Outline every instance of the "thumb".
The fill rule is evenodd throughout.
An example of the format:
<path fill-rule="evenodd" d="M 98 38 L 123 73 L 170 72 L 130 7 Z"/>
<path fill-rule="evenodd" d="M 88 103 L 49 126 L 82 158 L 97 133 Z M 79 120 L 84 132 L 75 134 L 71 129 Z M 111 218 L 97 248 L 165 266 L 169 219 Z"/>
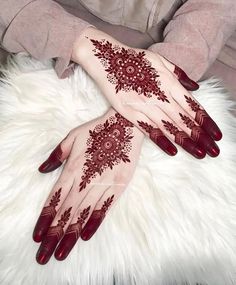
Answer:
<path fill-rule="evenodd" d="M 38 169 L 40 173 L 47 173 L 53 171 L 62 165 L 63 161 L 67 159 L 71 151 L 75 138 L 70 132 L 56 147 L 51 153 L 46 161 L 43 162 Z"/>

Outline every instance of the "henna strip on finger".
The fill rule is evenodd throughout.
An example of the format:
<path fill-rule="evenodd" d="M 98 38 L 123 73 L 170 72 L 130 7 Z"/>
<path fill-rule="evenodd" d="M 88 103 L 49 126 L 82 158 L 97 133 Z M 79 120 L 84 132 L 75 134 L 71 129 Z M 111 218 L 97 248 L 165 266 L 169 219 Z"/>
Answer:
<path fill-rule="evenodd" d="M 175 142 L 179 145 L 184 149 L 195 157 L 199 159 L 201 159 L 205 157 L 206 153 L 204 149 L 203 149 L 194 142 L 185 132 L 180 130 L 170 122 L 168 121 L 162 120 L 164 128 L 172 135 L 174 135 L 175 139 Z"/>
<path fill-rule="evenodd" d="M 104 124 L 97 125 L 94 130 L 89 131 L 90 136 L 86 143 L 88 147 L 85 153 L 86 162 L 84 163 L 83 170 L 83 174 L 81 178 L 81 182 L 79 186 L 79 191 L 81 191 L 86 188 L 86 187 L 97 174 L 101 175 L 107 168 L 113 169 L 114 166 L 120 164 L 121 162 L 128 163 L 130 162 L 129 155 L 132 147 L 131 140 L 133 138 L 132 133 L 133 124 L 120 115 L 121 114 L 116 113 L 115 116 L 111 116 Z"/>
<path fill-rule="evenodd" d="M 86 220 L 89 215 L 89 213 L 91 206 L 90 206 L 81 211 L 76 223 L 70 224 L 65 233 L 65 234 L 57 247 L 54 255 L 57 260 L 63 260 L 67 257 L 79 238 L 83 226 Z"/>
<path fill-rule="evenodd" d="M 199 85 L 194 81 L 190 79 L 187 75 L 181 68 L 176 65 L 175 66 L 174 72 L 177 76 L 179 81 L 186 89 L 190 91 L 194 91 L 198 89 L 199 87 Z"/>
<path fill-rule="evenodd" d="M 56 215 L 57 211 L 56 212 L 56 207 L 60 201 L 61 196 L 61 192 L 62 188 L 59 189 L 59 190 L 55 192 L 55 193 L 52 197 L 48 206 L 46 206 L 43 208 L 35 226 L 33 234 L 33 240 L 36 242 L 41 242 L 43 237 L 46 233 L 48 229 Z"/>
<path fill-rule="evenodd" d="M 155 96 L 159 100 L 169 103 L 169 101 L 164 91 L 163 92 L 160 88 L 161 83 L 159 79 L 159 75 L 155 69 L 151 66 L 151 62 L 145 58 L 145 51 L 136 52 L 133 48 L 125 49 L 124 47 L 120 47 L 116 45 L 112 46 L 110 42 L 106 40 L 101 40 L 101 41 L 90 39 L 96 49 L 92 50 L 95 52 L 95 56 L 99 58 L 101 63 L 105 67 L 105 71 L 108 73 L 107 77 L 109 82 L 117 86 L 115 88 L 117 94 L 120 90 L 128 92 L 132 90 L 137 92 L 139 95 L 143 95 L 150 98 L 150 97 Z"/>
<path fill-rule="evenodd" d="M 63 229 L 69 220 L 71 213 L 72 206 L 66 210 L 65 210 L 58 221 L 56 226 L 51 226 L 48 231 L 40 246 L 38 251 L 36 257 L 37 262 L 42 265 L 47 263 L 52 255 L 56 247 L 56 246 L 62 237 L 64 233 Z"/>
<path fill-rule="evenodd" d="M 111 205 L 114 199 L 114 195 L 113 195 L 110 197 L 105 201 L 104 202 L 102 208 L 98 210 L 94 210 L 91 215 L 88 221 L 83 229 L 81 233 L 81 238 L 86 241 L 90 239 L 94 234 L 97 230 L 101 224 L 105 217 L 106 213 Z"/>
<path fill-rule="evenodd" d="M 61 159 L 62 155 L 61 142 L 53 151 L 45 162 L 39 166 L 38 170 L 43 173 L 47 173 L 52 171 L 56 169 L 62 165 Z"/>
<path fill-rule="evenodd" d="M 205 110 L 201 108 L 199 104 L 193 99 L 192 98 L 185 95 L 186 102 L 187 102 L 192 111 L 196 113 L 195 117 L 195 121 L 215 140 L 218 141 L 222 138 L 222 134 L 218 126 L 217 125 L 208 114 Z"/>
<path fill-rule="evenodd" d="M 187 116 L 180 113 L 179 114 L 184 124 L 190 129 L 191 129 L 191 138 L 195 141 L 201 146 L 205 149 L 210 156 L 215 157 L 219 155 L 220 151 L 218 147 L 215 143 L 213 139 L 203 131 L 201 127 L 196 125 L 193 120 L 192 120 Z"/>
<path fill-rule="evenodd" d="M 141 121 L 137 121 L 140 127 L 146 131 L 149 134 L 149 138 L 165 152 L 169 155 L 172 156 L 176 155 L 177 151 L 177 149 L 171 142 L 163 133 L 160 128 L 155 128 L 149 124 Z"/>

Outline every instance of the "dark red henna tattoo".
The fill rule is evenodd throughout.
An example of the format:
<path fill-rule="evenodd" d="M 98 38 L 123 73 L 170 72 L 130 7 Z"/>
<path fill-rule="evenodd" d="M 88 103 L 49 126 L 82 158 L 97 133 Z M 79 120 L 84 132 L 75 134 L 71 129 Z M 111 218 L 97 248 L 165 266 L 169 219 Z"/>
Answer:
<path fill-rule="evenodd" d="M 94 234 L 97 230 L 98 228 L 101 224 L 105 217 L 106 213 L 108 209 L 111 205 L 113 201 L 114 197 L 114 195 L 113 195 L 107 199 L 104 203 L 101 209 L 99 210 L 94 210 L 91 215 L 88 221 L 83 229 L 81 233 L 81 238 L 86 241 L 90 239 Z"/>
<path fill-rule="evenodd" d="M 196 113 L 195 120 L 213 139 L 217 141 L 221 139 L 222 138 L 222 134 L 218 126 L 217 125 L 211 118 L 205 110 L 201 109 L 200 105 L 194 100 L 192 98 L 185 95 L 186 102 L 187 102 L 191 109 L 193 111 Z"/>
<path fill-rule="evenodd" d="M 176 155 L 177 151 L 176 147 L 170 142 L 170 141 L 163 133 L 160 129 L 161 128 L 155 128 L 152 126 L 146 123 L 141 121 L 137 121 L 140 127 L 146 131 L 149 135 L 150 139 L 164 151 L 169 155 L 173 156 Z"/>
<path fill-rule="evenodd" d="M 62 165 L 62 162 L 60 161 L 62 154 L 61 144 L 59 144 L 50 155 L 48 159 L 38 168 L 39 171 L 43 173 L 47 173 L 52 171 L 56 169 Z"/>
<path fill-rule="evenodd" d="M 55 193 L 51 199 L 49 205 L 44 207 L 39 217 L 33 232 L 33 240 L 36 242 L 41 242 L 42 239 L 44 235 L 47 231 L 54 218 L 56 215 L 56 207 L 60 201 L 61 191 L 61 187 L 59 190 L 55 192 Z"/>
<path fill-rule="evenodd" d="M 143 94 L 144 96 L 149 97 L 156 96 L 157 99 L 165 102 L 169 102 L 166 95 L 160 88 L 161 83 L 158 78 L 159 76 L 156 70 L 151 66 L 151 62 L 146 59 L 144 51 L 140 52 L 136 52 L 135 50 L 122 48 L 118 46 L 112 46 L 112 44 L 105 40 L 99 41 L 95 40 L 91 40 L 91 41 L 95 47 L 94 51 L 96 56 L 98 57 L 103 65 L 106 69 L 104 70 L 108 73 L 107 78 L 111 83 L 116 85 L 116 93 L 121 90 L 126 91 L 135 91 L 139 94 Z"/>
<path fill-rule="evenodd" d="M 131 149 L 132 130 L 133 124 L 120 115 L 121 114 L 116 113 L 115 116 L 110 117 L 102 126 L 102 124 L 95 127 L 93 131 L 89 130 L 90 136 L 87 142 L 88 149 L 85 151 L 86 161 L 83 167 L 83 174 L 81 178 L 81 182 L 79 186 L 79 191 L 85 189 L 86 185 L 90 183 L 93 178 L 98 174 L 100 175 L 108 168 L 112 169 L 116 165 L 122 162 L 131 162 L 128 155 Z"/>
<path fill-rule="evenodd" d="M 195 157 L 199 159 L 200 159 L 204 158 L 206 154 L 205 150 L 198 146 L 185 132 L 181 131 L 175 126 L 170 122 L 163 120 L 162 120 L 164 128 L 171 134 L 175 136 L 175 142 L 179 145 L 183 147 L 183 149 L 184 149 Z"/>
<path fill-rule="evenodd" d="M 55 250 L 57 244 L 63 235 L 64 233 L 63 229 L 69 220 L 71 213 L 72 206 L 69 209 L 65 210 L 58 221 L 56 226 L 54 226 L 50 227 L 45 237 L 42 242 L 38 251 L 36 257 L 37 262 L 41 264 L 46 264 Z"/>
<path fill-rule="evenodd" d="M 191 129 L 191 138 L 195 141 L 201 146 L 205 149 L 210 156 L 214 157 L 218 156 L 220 151 L 218 147 L 215 143 L 212 138 L 207 135 L 202 129 L 201 127 L 196 125 L 193 120 L 192 120 L 187 116 L 184 115 L 180 113 L 179 114 L 184 124 L 190 129 Z"/>
<path fill-rule="evenodd" d="M 82 228 L 83 225 L 89 214 L 89 213 L 91 206 L 90 206 L 86 208 L 81 212 L 80 211 L 80 215 L 78 218 L 76 223 L 70 225 L 67 230 L 61 241 L 56 250 L 54 255 L 57 260 L 64 260 L 68 255 L 76 243 L 80 235 Z"/>
<path fill-rule="evenodd" d="M 194 81 L 190 79 L 187 75 L 181 68 L 176 65 L 175 66 L 174 72 L 177 76 L 179 81 L 187 90 L 194 91 L 198 89 L 199 87 L 199 85 Z"/>

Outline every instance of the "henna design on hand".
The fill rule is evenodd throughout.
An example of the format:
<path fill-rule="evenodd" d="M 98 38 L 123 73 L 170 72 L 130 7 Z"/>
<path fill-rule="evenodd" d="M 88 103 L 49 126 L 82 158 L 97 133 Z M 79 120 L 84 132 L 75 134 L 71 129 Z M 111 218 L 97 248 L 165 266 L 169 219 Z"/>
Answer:
<path fill-rule="evenodd" d="M 170 133 L 170 134 L 175 136 L 175 141 L 178 145 L 182 146 L 185 150 L 197 158 L 202 159 L 200 158 L 204 158 L 206 154 L 205 150 L 204 150 L 201 148 L 190 138 L 188 136 L 185 132 L 180 130 L 170 122 L 163 120 L 162 120 L 164 128 Z"/>
<path fill-rule="evenodd" d="M 97 230 L 98 228 L 101 224 L 105 217 L 107 211 L 111 205 L 114 199 L 114 195 L 113 195 L 110 197 L 105 201 L 104 202 L 102 208 L 99 210 L 94 210 L 91 215 L 88 221 L 83 229 L 81 233 L 81 238 L 86 241 L 90 239 L 94 234 Z"/>
<path fill-rule="evenodd" d="M 87 142 L 88 148 L 85 153 L 86 161 L 83 167 L 83 174 L 81 178 L 81 182 L 79 186 L 79 191 L 82 191 L 91 181 L 91 179 L 95 178 L 97 174 L 101 175 L 107 168 L 113 169 L 112 168 L 123 161 L 124 163 L 131 162 L 128 155 L 132 147 L 131 143 L 132 135 L 131 137 L 133 124 L 120 115 L 121 114 L 116 113 L 115 116 L 111 116 L 104 124 L 97 125 L 93 131 L 89 131 L 90 136 Z"/>
<path fill-rule="evenodd" d="M 43 236 L 47 231 L 54 218 L 56 215 L 56 207 L 60 201 L 62 187 L 59 190 L 55 192 L 55 193 L 52 197 L 48 206 L 45 206 L 42 210 L 37 222 L 33 233 L 33 237 L 34 241 L 39 242 L 41 242 Z"/>
<path fill-rule="evenodd" d="M 185 95 L 186 102 L 187 102 L 192 111 L 196 113 L 195 117 L 195 121 L 201 126 L 203 127 L 203 128 L 213 139 L 218 141 L 219 140 L 222 138 L 222 134 L 216 123 L 214 122 L 205 110 L 201 108 L 199 104 L 193 99 L 192 98 Z"/>
<path fill-rule="evenodd" d="M 150 139 L 164 151 L 168 154 L 172 156 L 176 154 L 177 153 L 177 149 L 176 148 L 163 133 L 160 128 L 155 128 L 149 124 L 142 121 L 137 121 L 140 127 L 146 131 L 149 135 Z"/>
<path fill-rule="evenodd" d="M 151 62 L 145 58 L 145 52 L 136 52 L 135 50 L 122 48 L 116 45 L 112 46 L 110 42 L 103 40 L 100 41 L 91 39 L 91 41 L 95 47 L 94 51 L 96 56 L 100 59 L 100 61 L 105 68 L 105 70 L 108 74 L 107 77 L 109 82 L 116 85 L 115 89 L 117 94 L 119 90 L 128 91 L 136 91 L 139 95 L 142 94 L 147 97 L 156 96 L 157 99 L 169 103 L 167 97 L 164 92 L 160 88 L 161 83 L 158 78 L 159 76 L 156 70 L 151 66 Z"/>
<path fill-rule="evenodd" d="M 72 206 L 66 210 L 65 210 L 58 221 L 56 226 L 51 226 L 42 242 L 38 251 L 36 257 L 37 262 L 41 264 L 46 264 L 50 258 L 55 249 L 57 244 L 63 235 L 64 234 L 64 230 L 63 229 L 69 220 L 71 213 Z"/>
<path fill-rule="evenodd" d="M 179 114 L 184 124 L 190 129 L 191 129 L 191 138 L 195 141 L 201 146 L 205 149 L 210 156 L 214 157 L 218 156 L 220 151 L 218 147 L 210 137 L 203 131 L 201 127 L 196 125 L 193 120 L 192 120 L 187 116 L 180 113 Z"/>
<path fill-rule="evenodd" d="M 70 224 L 66 231 L 66 232 L 57 248 L 55 252 L 55 255 L 56 259 L 60 260 L 64 260 L 68 255 L 76 243 L 80 236 L 81 231 L 83 225 L 89 214 L 89 213 L 91 206 L 90 206 L 81 211 L 76 223 Z"/>

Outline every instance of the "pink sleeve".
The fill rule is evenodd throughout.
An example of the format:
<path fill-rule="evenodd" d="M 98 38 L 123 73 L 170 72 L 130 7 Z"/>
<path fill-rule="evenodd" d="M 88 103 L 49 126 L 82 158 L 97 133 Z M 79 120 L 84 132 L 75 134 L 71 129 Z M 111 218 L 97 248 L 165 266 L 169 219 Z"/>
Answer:
<path fill-rule="evenodd" d="M 208 68 L 216 59 L 221 49 L 236 28 L 236 0 L 189 0 L 180 7 L 166 27 L 164 31 L 164 39 L 163 43 L 157 43 L 152 45 L 149 49 L 160 54 L 179 66 L 194 80 L 199 80 Z"/>
<path fill-rule="evenodd" d="M 53 58 L 56 59 L 55 64 L 55 69 L 59 77 L 63 78 L 67 77 L 74 66 L 70 62 L 73 44 L 75 40 L 85 28 L 92 25 L 66 12 L 60 5 L 53 1 L 49 0 L 0 0 L 0 32 L 1 46 L 9 52 L 16 53 L 23 51 L 27 52 L 35 58 L 39 60 L 44 60 Z"/>

